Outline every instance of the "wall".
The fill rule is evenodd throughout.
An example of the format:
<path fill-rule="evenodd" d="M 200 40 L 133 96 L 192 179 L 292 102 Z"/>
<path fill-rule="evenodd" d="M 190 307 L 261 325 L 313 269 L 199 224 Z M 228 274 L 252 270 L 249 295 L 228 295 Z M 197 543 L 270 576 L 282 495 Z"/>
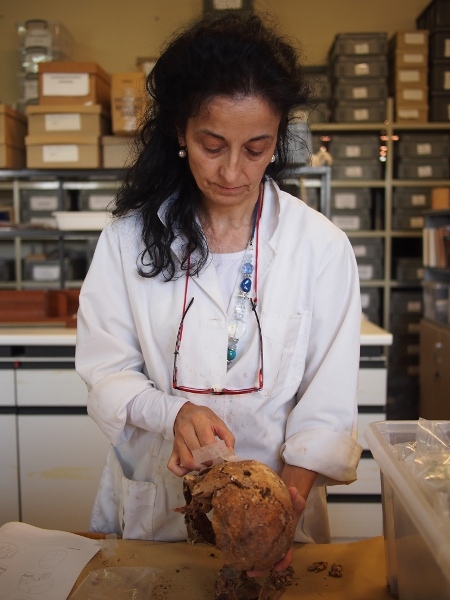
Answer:
<path fill-rule="evenodd" d="M 0 15 L 0 102 L 12 104 L 17 100 L 19 93 L 16 75 L 19 71 L 18 42 L 15 23 L 35 18 L 61 21 L 76 40 L 74 60 L 96 62 L 108 72 L 116 72 L 134 70 L 136 56 L 154 56 L 163 42 L 179 25 L 202 14 L 202 0 L 90 0 L 1 0 Z M 300 0 L 255 0 L 256 9 L 276 15 L 283 30 L 290 36 L 300 40 L 305 64 L 325 64 L 326 54 L 336 32 L 367 31 L 386 31 L 390 35 L 397 30 L 415 29 L 415 19 L 428 4 L 428 0 L 379 0 L 375 3 L 359 0 L 325 0 L 304 2 Z"/>

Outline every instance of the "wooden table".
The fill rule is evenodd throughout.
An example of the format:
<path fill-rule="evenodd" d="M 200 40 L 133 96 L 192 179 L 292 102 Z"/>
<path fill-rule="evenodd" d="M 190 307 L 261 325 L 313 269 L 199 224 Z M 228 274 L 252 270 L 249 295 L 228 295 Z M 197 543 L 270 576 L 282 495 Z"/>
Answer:
<path fill-rule="evenodd" d="M 286 590 L 281 600 L 393 600 L 386 586 L 384 542 L 382 536 L 361 541 L 343 544 L 299 544 L 295 546 L 293 565 L 295 572 L 292 584 Z M 212 600 L 214 595 L 214 583 L 218 572 L 222 565 L 220 552 L 213 547 L 205 544 L 190 545 L 186 542 L 171 543 L 125 540 L 118 540 L 111 543 L 113 547 L 106 547 L 96 554 L 81 573 L 69 598 L 90 572 L 107 567 L 154 567 L 164 570 L 154 586 L 151 598 L 155 600 Z M 328 576 L 328 569 L 317 573 L 308 571 L 307 567 L 317 561 L 327 561 L 329 568 L 332 563 L 340 563 L 343 569 L 343 576 L 339 578 Z"/>

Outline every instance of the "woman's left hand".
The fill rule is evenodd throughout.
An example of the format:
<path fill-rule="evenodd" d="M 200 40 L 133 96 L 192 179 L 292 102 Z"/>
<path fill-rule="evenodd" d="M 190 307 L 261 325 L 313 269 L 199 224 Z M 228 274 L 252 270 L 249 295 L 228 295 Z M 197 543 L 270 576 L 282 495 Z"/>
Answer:
<path fill-rule="evenodd" d="M 283 471 L 281 476 L 287 487 L 291 498 L 293 509 L 293 529 L 295 533 L 297 525 L 306 505 L 306 499 L 313 484 L 318 474 L 303 468 L 285 464 Z M 288 551 L 272 568 L 274 571 L 281 571 L 289 567 L 293 559 L 293 546 Z M 257 577 L 265 575 L 265 571 L 247 571 L 248 577 Z"/>

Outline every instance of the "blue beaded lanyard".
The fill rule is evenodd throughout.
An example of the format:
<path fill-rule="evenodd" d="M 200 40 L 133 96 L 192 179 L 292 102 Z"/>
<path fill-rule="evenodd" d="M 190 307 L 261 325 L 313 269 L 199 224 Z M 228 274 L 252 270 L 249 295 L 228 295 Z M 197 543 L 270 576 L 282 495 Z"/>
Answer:
<path fill-rule="evenodd" d="M 255 297 L 253 301 L 255 306 L 257 302 L 256 292 L 257 280 L 258 252 L 258 244 L 259 222 L 262 208 L 263 190 L 262 185 L 254 210 L 251 236 L 242 262 L 241 271 L 243 278 L 239 286 L 240 290 L 237 297 L 233 318 L 228 322 L 227 370 L 229 369 L 237 353 L 237 345 L 239 341 L 246 333 L 247 326 L 244 320 L 252 286 L 252 277 L 255 272 Z M 256 232 L 255 267 L 253 264 L 253 244 L 255 237 Z"/>

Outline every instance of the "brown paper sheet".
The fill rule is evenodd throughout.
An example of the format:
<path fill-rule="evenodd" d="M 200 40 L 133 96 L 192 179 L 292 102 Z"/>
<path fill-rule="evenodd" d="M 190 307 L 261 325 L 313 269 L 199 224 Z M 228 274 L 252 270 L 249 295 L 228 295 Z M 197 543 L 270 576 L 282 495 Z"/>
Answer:
<path fill-rule="evenodd" d="M 370 600 L 392 600 L 386 585 L 384 542 L 382 536 L 361 541 L 343 544 L 299 544 L 295 546 L 293 565 L 295 572 L 292 585 L 283 593 L 282 600 Z M 151 599 L 156 600 L 212 600 L 214 596 L 214 584 L 217 574 L 223 563 L 220 552 L 213 547 L 205 544 L 190 545 L 186 542 L 168 543 L 126 540 L 119 540 L 113 555 L 110 548 L 105 554 L 102 550 L 92 559 L 81 573 L 71 593 L 78 587 L 90 571 L 108 567 L 134 567 L 141 566 L 161 568 L 164 572 L 155 585 Z M 328 569 L 317 573 L 308 571 L 307 567 L 318 561 L 328 562 Z M 339 578 L 329 576 L 328 571 L 332 563 L 342 564 L 343 576 Z"/>

